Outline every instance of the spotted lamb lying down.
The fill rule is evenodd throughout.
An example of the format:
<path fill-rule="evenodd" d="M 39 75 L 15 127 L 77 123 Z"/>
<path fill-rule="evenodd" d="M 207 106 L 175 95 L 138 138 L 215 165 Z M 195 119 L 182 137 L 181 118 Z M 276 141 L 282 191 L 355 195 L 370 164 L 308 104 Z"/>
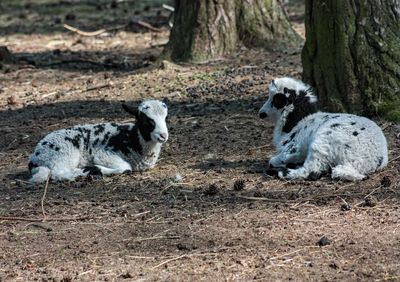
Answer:
<path fill-rule="evenodd" d="M 112 123 L 90 124 L 78 125 L 73 127 L 55 131 L 47 135 L 39 142 L 30 158 L 28 166 L 32 176 L 30 181 L 34 183 L 45 182 L 49 176 L 53 180 L 73 180 L 80 176 L 117 174 L 137 170 L 145 170 L 154 166 L 159 156 L 161 147 L 168 139 L 168 132 L 166 123 L 167 107 L 165 103 L 155 100 L 149 100 L 141 103 L 137 109 L 133 109 L 126 105 L 122 105 L 125 110 L 136 117 L 136 124 L 130 123 L 122 124 Z"/>
<path fill-rule="evenodd" d="M 286 77 L 276 79 L 269 85 L 269 98 L 259 111 L 260 118 L 270 118 L 275 124 L 273 136 L 273 143 L 278 153 L 270 159 L 268 173 L 277 174 L 280 178 L 289 179 L 303 178 L 308 179 L 317 179 L 330 171 L 332 178 L 354 181 L 366 179 L 368 174 L 384 168 L 388 162 L 388 152 L 386 139 L 381 129 L 372 121 L 364 117 L 348 114 L 326 113 L 317 111 L 317 99 L 310 86 L 291 78 Z"/>

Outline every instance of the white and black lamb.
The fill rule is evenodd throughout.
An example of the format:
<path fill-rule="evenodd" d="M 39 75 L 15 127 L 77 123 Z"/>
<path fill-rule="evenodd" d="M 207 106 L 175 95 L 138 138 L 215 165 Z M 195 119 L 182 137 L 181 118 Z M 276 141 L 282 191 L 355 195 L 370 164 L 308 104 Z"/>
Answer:
<path fill-rule="evenodd" d="M 166 119 L 168 112 L 166 104 L 156 100 L 148 100 L 143 102 L 137 108 L 132 108 L 124 104 L 122 105 L 125 110 L 136 117 L 136 124 L 130 123 L 123 124 L 113 123 L 85 124 L 55 131 L 44 137 L 37 145 L 33 153 L 30 157 L 28 166 L 32 176 L 30 181 L 34 183 L 45 182 L 49 176 L 53 180 L 73 180 L 80 176 L 95 175 L 99 176 L 103 175 L 116 174 L 132 171 L 143 170 L 154 167 L 159 156 L 162 144 L 166 142 L 168 138 Z"/>
<path fill-rule="evenodd" d="M 291 78 L 286 77 L 273 80 L 269 87 L 269 98 L 259 111 L 260 118 L 270 118 L 275 124 L 273 136 L 273 143 L 278 153 L 270 159 L 268 174 L 277 174 L 280 178 L 289 179 L 301 178 L 306 179 L 317 179 L 330 171 L 333 179 L 340 179 L 354 181 L 366 179 L 368 174 L 384 168 L 388 162 L 388 152 L 386 139 L 380 127 L 367 118 L 350 114 L 319 112 L 317 108 L 317 99 L 310 86 Z"/>

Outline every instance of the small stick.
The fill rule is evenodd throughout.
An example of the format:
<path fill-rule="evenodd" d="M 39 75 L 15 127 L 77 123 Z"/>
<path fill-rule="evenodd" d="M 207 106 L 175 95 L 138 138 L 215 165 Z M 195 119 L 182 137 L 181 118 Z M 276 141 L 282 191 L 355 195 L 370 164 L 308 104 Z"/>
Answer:
<path fill-rule="evenodd" d="M 138 25 L 146 28 L 152 31 L 156 32 L 160 32 L 163 30 L 159 28 L 157 28 L 148 23 L 141 20 L 136 20 L 138 21 L 134 21 L 132 22 Z"/>
<path fill-rule="evenodd" d="M 152 266 L 152 270 L 153 270 L 159 267 L 172 261 L 178 260 L 185 257 L 187 257 L 189 256 L 185 254 L 174 258 L 169 259 L 153 267 Z"/>
<path fill-rule="evenodd" d="M 0 220 L 17 221 L 36 222 L 43 222 L 43 219 L 33 218 L 18 217 L 14 217 L 10 216 L 11 217 L 4 216 L 0 216 Z M 70 218 L 66 217 L 64 218 L 47 218 L 46 221 L 74 221 L 74 220 L 78 221 L 83 220 L 90 219 L 90 217 L 78 217 L 74 218 L 72 217 Z"/>
<path fill-rule="evenodd" d="M 108 31 L 116 30 L 125 28 L 128 25 L 126 24 L 110 28 L 104 29 L 100 29 L 95 31 L 89 32 L 80 30 L 67 24 L 64 24 L 63 27 L 67 29 L 80 35 L 89 37 L 94 36 L 96 36 Z"/>
<path fill-rule="evenodd" d="M 262 197 L 255 197 L 239 195 L 237 197 L 250 200 L 269 201 L 267 202 L 285 202 L 292 203 L 296 201 L 284 199 L 274 199 Z"/>
<path fill-rule="evenodd" d="M 258 147 L 249 148 L 248 151 L 258 150 L 261 149 L 270 147 L 272 145 L 267 144 L 269 145 L 258 146 Z"/>
<path fill-rule="evenodd" d="M 46 181 L 45 188 L 44 186 L 44 191 L 43 195 L 41 199 L 41 208 L 43 217 L 43 221 L 47 220 L 46 219 L 46 214 L 44 208 L 44 203 L 46 196 L 48 188 L 50 178 L 50 174 L 49 174 Z"/>

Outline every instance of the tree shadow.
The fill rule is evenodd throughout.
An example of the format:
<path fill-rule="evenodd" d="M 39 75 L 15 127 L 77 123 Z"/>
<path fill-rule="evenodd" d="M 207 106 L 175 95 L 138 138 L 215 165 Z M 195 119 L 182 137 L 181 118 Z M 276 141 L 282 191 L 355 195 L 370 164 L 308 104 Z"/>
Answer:
<path fill-rule="evenodd" d="M 158 56 L 160 52 L 160 50 L 156 48 L 147 48 L 149 49 L 138 50 L 90 51 L 74 51 L 66 50 L 62 51 L 58 49 L 51 51 L 32 53 L 27 52 L 13 53 L 12 55 L 18 68 L 31 66 L 37 69 L 53 69 L 71 72 L 84 72 L 88 71 L 95 72 L 111 71 L 116 72 L 130 72 L 151 66 Z"/>
<path fill-rule="evenodd" d="M 143 20 L 156 27 L 168 26 L 169 12 L 162 9 L 162 4 L 167 2 L 168 4 L 173 5 L 173 1 L 155 1 L 151 2 L 147 1 L 94 1 L 90 0 L 78 1 L 61 0 L 55 1 L 48 0 L 42 1 L 22 1 L 4 0 L 0 2 L 0 9 L 2 12 L 0 19 L 0 35 L 4 36 L 15 34 L 46 34 L 63 32 L 67 31 L 62 27 L 64 23 L 86 30 L 97 30 L 103 28 L 115 27 L 132 22 L 132 18 L 139 17 Z M 132 32 L 142 32 L 144 28 L 134 24 L 130 24 L 125 30 Z"/>

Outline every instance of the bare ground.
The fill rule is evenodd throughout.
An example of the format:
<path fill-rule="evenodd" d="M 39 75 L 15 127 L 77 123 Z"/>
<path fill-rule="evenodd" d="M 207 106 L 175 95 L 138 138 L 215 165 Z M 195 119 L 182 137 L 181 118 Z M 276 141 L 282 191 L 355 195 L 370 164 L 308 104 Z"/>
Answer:
<path fill-rule="evenodd" d="M 301 72 L 300 49 L 272 53 L 260 50 L 243 50 L 226 60 L 193 65 L 156 64 L 155 60 L 161 51 L 161 47 L 152 47 L 155 41 L 167 39 L 166 16 L 157 15 L 155 7 L 140 7 L 141 14 L 150 14 L 145 20 L 165 30 L 158 33 L 133 25 L 95 37 L 84 37 L 65 31 L 56 24 L 50 28 L 44 24 L 58 19 L 32 6 L 10 7 L 0 19 L 2 24 L 0 45 L 6 45 L 18 60 L 16 64 L 4 64 L 0 70 L 0 216 L 36 219 L 40 221 L 0 220 L 0 281 L 17 280 L 69 281 L 76 280 L 216 280 L 400 280 L 400 274 L 400 183 L 400 126 L 377 120 L 384 129 L 390 145 L 390 164 L 384 171 L 373 174 L 368 180 L 357 183 L 339 182 L 324 178 L 319 181 L 283 181 L 263 176 L 267 159 L 274 154 L 271 142 L 272 125 L 258 119 L 257 111 L 266 98 L 266 86 L 273 77 L 285 75 L 299 77 Z M 45 185 L 34 187 L 27 185 L 27 158 L 38 140 L 50 131 L 79 123 L 131 120 L 120 108 L 121 100 L 133 103 L 149 97 L 166 99 L 170 110 L 170 140 L 164 148 L 157 167 L 146 172 L 95 179 L 84 179 L 74 182 L 50 183 L 43 207 L 47 220 L 43 222 L 41 203 Z M 124 24 L 129 3 L 101 8 L 87 4 L 86 10 L 94 9 L 101 14 L 111 9 L 112 15 L 98 23 L 95 16 L 88 21 L 67 1 L 47 1 L 44 6 L 53 10 L 52 2 L 65 6 L 58 15 L 63 23 L 69 12 L 76 16 L 69 24 L 94 29 Z"/>

